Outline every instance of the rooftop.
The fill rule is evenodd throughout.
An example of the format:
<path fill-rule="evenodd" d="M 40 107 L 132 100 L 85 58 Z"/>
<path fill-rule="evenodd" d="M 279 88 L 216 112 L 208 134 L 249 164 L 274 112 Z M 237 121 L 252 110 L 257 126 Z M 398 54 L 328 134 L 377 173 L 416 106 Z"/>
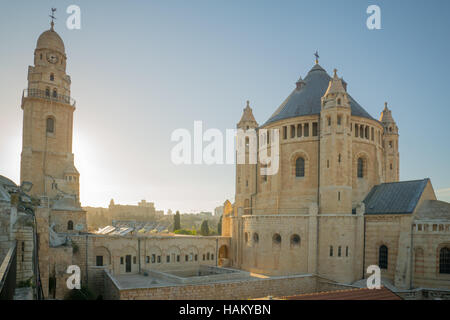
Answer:
<path fill-rule="evenodd" d="M 365 205 L 365 214 L 399 214 L 412 213 L 416 207 L 424 189 L 429 181 L 429 178 L 419 180 L 384 183 L 374 186 L 363 201 Z"/>
<path fill-rule="evenodd" d="M 315 64 L 302 81 L 302 85 L 295 88 L 287 98 L 275 112 L 266 122 L 263 126 L 281 120 L 294 117 L 318 114 L 320 114 L 321 108 L 321 99 L 328 87 L 331 79 L 330 75 L 318 64 Z M 351 114 L 353 115 L 375 120 L 372 116 L 349 95 L 348 94 L 351 110 Z"/>

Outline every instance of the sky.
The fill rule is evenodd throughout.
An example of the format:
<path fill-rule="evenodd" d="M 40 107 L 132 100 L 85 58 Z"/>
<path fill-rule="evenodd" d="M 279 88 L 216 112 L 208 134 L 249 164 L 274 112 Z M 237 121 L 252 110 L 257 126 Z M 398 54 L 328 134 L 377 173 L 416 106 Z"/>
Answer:
<path fill-rule="evenodd" d="M 49 27 L 50 7 L 57 7 L 55 29 L 64 40 L 68 57 L 67 72 L 72 78 L 71 92 L 78 105 L 74 117 L 73 149 L 76 166 L 80 172 L 80 198 L 83 206 L 107 206 L 112 197 L 119 204 L 136 204 L 142 199 L 154 202 L 157 209 L 187 212 L 211 211 L 227 199 L 234 200 L 235 165 L 174 165 L 171 160 L 171 150 L 177 144 L 171 140 L 171 133 L 180 127 L 192 131 L 196 120 L 202 121 L 204 129 L 217 128 L 223 132 L 236 127 L 248 99 L 258 124 L 264 123 L 293 89 L 299 76 L 304 77 L 314 64 L 314 51 L 319 50 L 320 64 L 330 75 L 335 67 L 348 84 L 348 91 L 373 117 L 378 118 L 386 100 L 399 127 L 400 180 L 430 178 L 440 200 L 450 201 L 449 140 L 450 101 L 448 94 L 450 67 L 449 57 L 450 1 L 374 1 L 357 0 L 327 1 L 203 0 L 113 1 L 17 0 L 0 3 L 0 174 L 19 182 L 22 124 L 21 95 L 27 84 L 27 67 L 33 64 L 33 55 L 38 36 Z M 73 3 L 81 8 L 81 30 L 68 30 L 66 8 Z M 366 25 L 368 5 L 379 5 L 381 12 L 381 30 L 369 30 Z"/>

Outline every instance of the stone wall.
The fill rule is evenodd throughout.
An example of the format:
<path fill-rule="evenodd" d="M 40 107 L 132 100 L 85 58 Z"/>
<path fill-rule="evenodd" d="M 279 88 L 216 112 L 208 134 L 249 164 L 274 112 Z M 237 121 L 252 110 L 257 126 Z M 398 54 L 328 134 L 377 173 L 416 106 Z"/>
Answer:
<path fill-rule="evenodd" d="M 121 289 L 110 274 L 105 274 L 105 299 L 136 300 L 181 300 L 185 299 L 198 300 L 223 300 L 250 299 L 271 296 L 283 296 L 315 292 L 316 290 L 316 278 L 311 275 L 291 276 L 268 278 L 262 278 L 247 280 L 220 282 L 206 284 L 175 286 L 156 287 L 152 288 Z"/>

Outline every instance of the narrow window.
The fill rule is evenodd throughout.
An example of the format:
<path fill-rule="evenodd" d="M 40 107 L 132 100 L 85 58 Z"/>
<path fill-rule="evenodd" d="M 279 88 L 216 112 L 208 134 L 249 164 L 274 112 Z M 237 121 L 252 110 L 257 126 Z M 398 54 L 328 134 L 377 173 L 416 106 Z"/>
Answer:
<path fill-rule="evenodd" d="M 338 161 L 340 164 L 341 160 L 341 154 L 339 154 L 338 157 Z"/>
<path fill-rule="evenodd" d="M 54 122 L 55 122 L 53 118 L 52 117 L 48 117 L 46 121 L 46 132 L 49 133 L 54 133 Z"/>
<path fill-rule="evenodd" d="M 53 91 L 53 97 L 56 98 L 57 98 L 57 91 L 55 88 Z"/>
<path fill-rule="evenodd" d="M 151 261 L 153 263 L 157 262 L 156 261 L 156 255 L 154 254 L 152 254 Z"/>
<path fill-rule="evenodd" d="M 302 135 L 302 126 L 303 125 L 299 124 L 297 126 L 297 137 L 301 137 Z"/>
<path fill-rule="evenodd" d="M 136 256 L 133 256 L 133 264 L 136 264 Z"/>
<path fill-rule="evenodd" d="M 73 230 L 73 221 L 69 220 L 68 222 L 67 229 L 69 230 Z"/>
<path fill-rule="evenodd" d="M 214 260 L 214 254 L 211 254 L 211 260 Z"/>
<path fill-rule="evenodd" d="M 333 255 L 333 246 L 330 246 L 330 251 L 329 254 L 331 258 Z"/>
<path fill-rule="evenodd" d="M 339 99 L 341 98 L 337 99 L 337 105 L 341 105 L 341 99 Z"/>
<path fill-rule="evenodd" d="M 338 115 L 337 120 L 337 124 L 340 125 L 341 125 L 342 120 L 342 116 Z"/>
<path fill-rule="evenodd" d="M 54 81 L 54 75 L 52 72 L 50 75 L 50 81 Z"/>
<path fill-rule="evenodd" d="M 363 174 L 364 166 L 363 168 L 364 163 L 362 158 L 358 158 L 357 167 L 357 174 L 358 178 L 363 178 Z"/>
<path fill-rule="evenodd" d="M 304 125 L 304 137 L 309 137 L 309 125 L 310 124 L 306 123 Z"/>
<path fill-rule="evenodd" d="M 283 139 L 287 139 L 287 126 L 283 126 Z"/>
<path fill-rule="evenodd" d="M 338 201 L 342 200 L 341 199 L 341 194 L 339 190 L 338 195 Z"/>
<path fill-rule="evenodd" d="M 446 247 L 445 247 L 440 250 L 439 263 L 439 269 L 441 274 L 450 274 L 450 248 Z"/>
<path fill-rule="evenodd" d="M 296 177 L 304 177 L 305 175 L 305 160 L 301 157 L 299 157 L 298 159 L 297 157 L 295 171 Z"/>
<path fill-rule="evenodd" d="M 327 120 L 328 126 L 331 126 L 331 117 L 327 117 Z"/>
<path fill-rule="evenodd" d="M 349 248 L 350 247 L 346 246 L 346 257 L 348 257 L 349 253 Z"/>
<path fill-rule="evenodd" d="M 157 262 L 160 263 L 161 263 L 161 257 L 159 254 L 157 257 Z"/>
<path fill-rule="evenodd" d="M 341 257 L 341 246 L 339 246 L 338 249 L 338 256 Z"/>
<path fill-rule="evenodd" d="M 295 125 L 292 125 L 290 126 L 291 138 L 293 138 L 295 137 Z"/>
<path fill-rule="evenodd" d="M 180 255 L 177 255 L 177 259 L 176 257 L 177 262 L 180 262 Z"/>
<path fill-rule="evenodd" d="M 374 141 L 374 128 L 371 128 L 371 140 Z"/>
<path fill-rule="evenodd" d="M 313 136 L 318 136 L 318 124 L 317 122 L 313 122 L 312 133 Z"/>
<path fill-rule="evenodd" d="M 383 245 L 379 247 L 379 267 L 382 269 L 387 269 L 388 267 L 388 248 L 384 245 Z"/>
<path fill-rule="evenodd" d="M 170 255 L 167 255 L 166 258 L 166 262 L 169 263 L 170 263 Z"/>
<path fill-rule="evenodd" d="M 124 258 L 122 257 L 120 257 L 120 264 L 123 265 L 124 263 Z"/>
<path fill-rule="evenodd" d="M 48 88 L 46 88 L 45 93 L 46 97 L 50 97 L 50 89 Z"/>
<path fill-rule="evenodd" d="M 145 264 L 146 262 L 146 264 L 150 263 L 150 256 L 146 256 Z"/>
<path fill-rule="evenodd" d="M 364 138 L 364 127 L 362 124 L 360 127 L 360 138 Z"/>
<path fill-rule="evenodd" d="M 198 260 L 198 256 L 199 255 L 195 254 L 194 259 L 196 262 Z"/>
<path fill-rule="evenodd" d="M 355 124 L 355 137 L 358 137 L 359 133 L 358 135 L 358 126 L 359 125 Z"/>
<path fill-rule="evenodd" d="M 188 255 L 185 255 L 185 260 L 187 263 L 188 259 Z"/>

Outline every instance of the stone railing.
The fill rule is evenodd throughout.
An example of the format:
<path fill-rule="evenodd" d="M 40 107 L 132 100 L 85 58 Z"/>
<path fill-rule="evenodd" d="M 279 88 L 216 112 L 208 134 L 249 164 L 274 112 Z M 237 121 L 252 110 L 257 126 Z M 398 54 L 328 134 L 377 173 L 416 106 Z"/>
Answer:
<path fill-rule="evenodd" d="M 0 300 L 13 300 L 14 296 L 15 289 L 16 283 L 16 242 L 14 242 L 12 246 L 6 255 L 0 267 Z"/>
<path fill-rule="evenodd" d="M 72 98 L 69 96 L 58 94 L 54 94 L 54 93 L 50 91 L 46 91 L 38 89 L 24 89 L 22 99 L 22 103 L 25 98 L 31 98 L 29 97 L 44 99 L 60 103 L 68 104 L 72 106 L 76 106 L 76 101 Z"/>

